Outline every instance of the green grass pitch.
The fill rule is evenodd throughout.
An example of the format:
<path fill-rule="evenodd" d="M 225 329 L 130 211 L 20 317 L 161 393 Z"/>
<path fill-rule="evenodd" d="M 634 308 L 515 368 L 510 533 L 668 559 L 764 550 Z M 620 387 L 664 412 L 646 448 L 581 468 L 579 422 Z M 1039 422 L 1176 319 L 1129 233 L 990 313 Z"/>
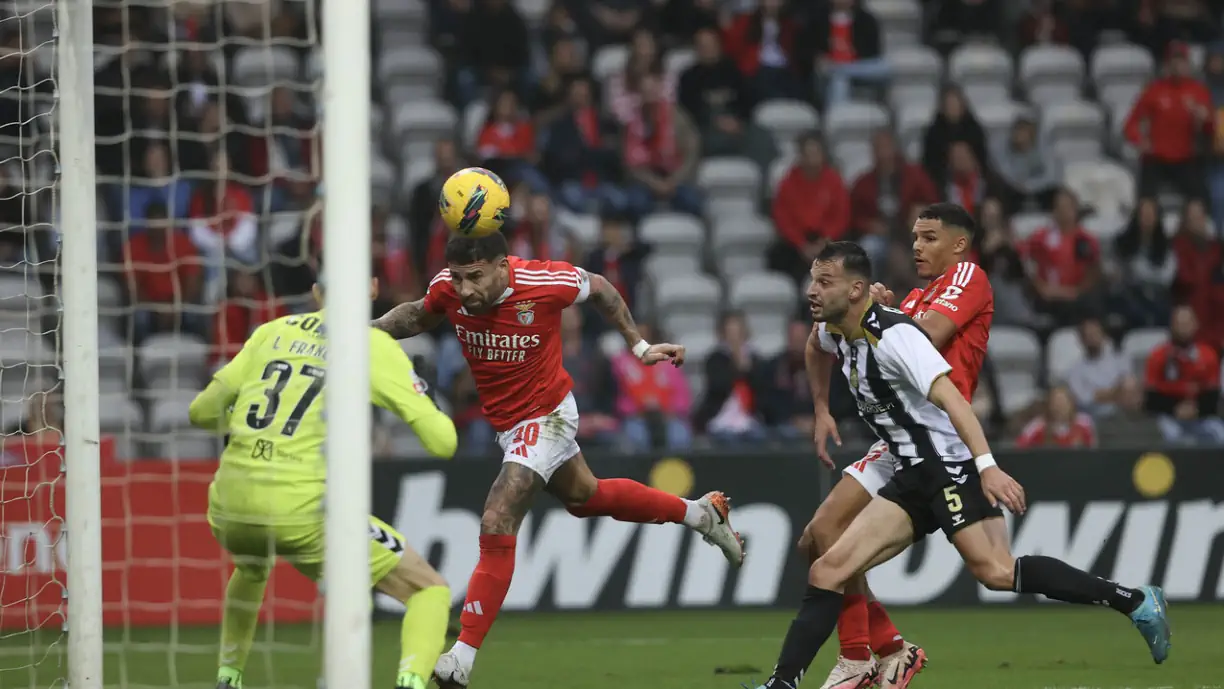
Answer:
<path fill-rule="evenodd" d="M 1104 609 L 1086 609 L 1052 605 L 1025 609 L 944 610 L 915 608 L 898 610 L 894 616 L 901 631 L 927 649 L 931 663 L 912 685 L 917 689 L 1220 689 L 1224 682 L 1224 606 L 1173 606 L 1174 645 L 1170 660 L 1160 667 L 1153 664 L 1142 640 L 1123 617 Z M 766 677 L 791 616 L 785 612 L 692 612 L 549 614 L 508 614 L 500 618 L 478 660 L 472 689 L 730 689 Z M 128 689 L 177 688 L 212 689 L 217 638 L 216 628 L 142 629 L 107 633 L 106 687 Z M 247 689 L 315 689 L 320 660 L 318 630 L 309 626 L 262 628 L 247 669 Z M 15 669 L 31 661 L 29 637 L 4 636 L 0 654 L 0 688 L 9 689 L 59 687 L 61 650 L 39 647 L 41 670 Z M 398 623 L 378 622 L 374 629 L 374 688 L 391 689 L 398 653 Z M 818 687 L 837 656 L 835 638 L 815 662 L 805 686 Z"/>

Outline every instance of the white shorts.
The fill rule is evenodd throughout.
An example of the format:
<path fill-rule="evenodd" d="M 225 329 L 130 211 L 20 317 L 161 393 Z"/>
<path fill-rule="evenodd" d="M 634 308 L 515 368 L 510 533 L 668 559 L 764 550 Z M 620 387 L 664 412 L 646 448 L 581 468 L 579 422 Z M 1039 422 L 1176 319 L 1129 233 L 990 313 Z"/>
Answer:
<path fill-rule="evenodd" d="M 573 395 L 569 393 L 553 411 L 546 415 L 522 421 L 511 428 L 496 435 L 496 440 L 504 453 L 503 462 L 512 462 L 524 465 L 538 474 L 547 482 L 557 469 L 581 452 L 576 439 L 579 422 L 579 415 Z"/>
<path fill-rule="evenodd" d="M 883 441 L 877 441 L 869 450 L 863 458 L 846 467 L 842 472 L 854 479 L 874 497 L 884 485 L 890 481 L 898 469 L 898 462 L 888 449 L 887 444 Z"/>

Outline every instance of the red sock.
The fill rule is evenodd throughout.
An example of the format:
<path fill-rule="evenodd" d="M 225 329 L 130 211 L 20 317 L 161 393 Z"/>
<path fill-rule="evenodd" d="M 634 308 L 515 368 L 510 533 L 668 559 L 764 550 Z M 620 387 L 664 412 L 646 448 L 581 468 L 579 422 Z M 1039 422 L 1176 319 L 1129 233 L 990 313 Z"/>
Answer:
<path fill-rule="evenodd" d="M 871 649 L 879 656 L 883 657 L 900 651 L 904 645 L 902 637 L 880 602 L 872 600 L 868 605 L 868 620 Z"/>
<path fill-rule="evenodd" d="M 567 509 L 572 514 L 580 518 L 608 516 L 620 521 L 638 523 L 683 523 L 687 508 L 686 500 L 629 479 L 599 479 L 595 493 L 585 503 Z"/>
<path fill-rule="evenodd" d="M 837 622 L 837 627 L 840 645 L 840 655 L 850 660 L 866 661 L 871 659 L 871 649 L 869 643 L 869 628 L 867 603 L 865 595 L 844 595 L 842 609 Z"/>
<path fill-rule="evenodd" d="M 458 640 L 474 648 L 479 648 L 497 616 L 510 586 L 515 565 L 516 535 L 481 535 L 479 539 L 480 555 L 475 569 L 470 578 L 463 611 L 460 618 L 462 629 Z"/>

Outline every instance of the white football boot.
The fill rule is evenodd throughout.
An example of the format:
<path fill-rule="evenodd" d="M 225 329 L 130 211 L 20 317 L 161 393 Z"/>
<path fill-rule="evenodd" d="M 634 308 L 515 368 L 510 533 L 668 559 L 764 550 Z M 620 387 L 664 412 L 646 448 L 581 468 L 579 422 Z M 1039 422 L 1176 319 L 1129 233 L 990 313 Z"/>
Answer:
<path fill-rule="evenodd" d="M 906 641 L 903 648 L 897 652 L 880 659 L 880 685 L 882 689 L 906 689 L 915 676 L 925 667 L 927 660 L 925 652 L 922 648 Z"/>
<path fill-rule="evenodd" d="M 708 518 L 696 530 L 701 533 L 705 541 L 719 548 L 733 567 L 739 567 L 743 562 L 745 553 L 743 541 L 738 533 L 734 531 L 729 520 L 730 500 L 721 492 L 711 491 L 694 502 L 705 510 Z"/>
<path fill-rule="evenodd" d="M 453 650 L 449 650 L 440 656 L 434 668 L 434 679 L 441 689 L 449 689 L 466 688 L 469 683 L 471 668 L 465 667 Z"/>
<path fill-rule="evenodd" d="M 874 658 L 865 661 L 851 660 L 840 656 L 837 663 L 820 689 L 867 689 L 874 686 L 879 682 L 880 672 L 880 666 Z"/>

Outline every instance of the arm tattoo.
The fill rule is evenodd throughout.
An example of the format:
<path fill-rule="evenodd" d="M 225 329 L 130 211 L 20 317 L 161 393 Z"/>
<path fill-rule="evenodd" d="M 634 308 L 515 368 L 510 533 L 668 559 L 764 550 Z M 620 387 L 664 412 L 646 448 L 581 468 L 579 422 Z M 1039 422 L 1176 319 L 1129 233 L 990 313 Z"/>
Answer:
<path fill-rule="evenodd" d="M 443 317 L 438 314 L 431 313 L 424 308 L 423 299 L 400 304 L 372 323 L 373 327 L 383 330 L 397 340 L 409 338 L 432 329 L 440 323 Z"/>
<path fill-rule="evenodd" d="M 508 462 L 502 465 L 500 472 L 494 482 L 487 497 L 481 523 L 481 533 L 496 535 L 515 535 L 531 506 L 535 496 L 545 485 L 541 476 L 524 465 Z"/>
<path fill-rule="evenodd" d="M 616 288 L 603 276 L 596 274 L 590 274 L 591 288 L 589 300 L 610 324 L 614 325 L 624 338 L 627 345 L 631 348 L 643 339 L 637 330 L 635 321 L 625 301 Z"/>

